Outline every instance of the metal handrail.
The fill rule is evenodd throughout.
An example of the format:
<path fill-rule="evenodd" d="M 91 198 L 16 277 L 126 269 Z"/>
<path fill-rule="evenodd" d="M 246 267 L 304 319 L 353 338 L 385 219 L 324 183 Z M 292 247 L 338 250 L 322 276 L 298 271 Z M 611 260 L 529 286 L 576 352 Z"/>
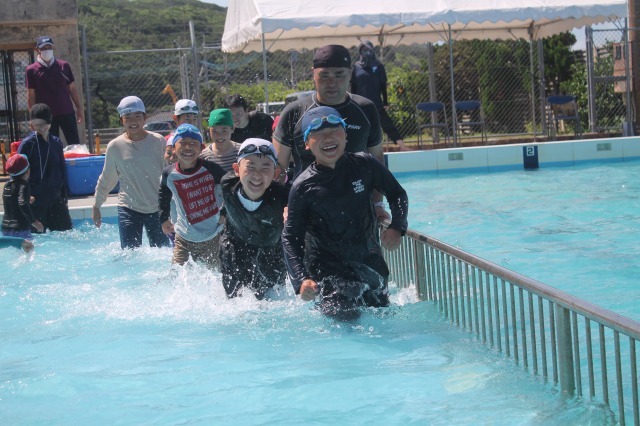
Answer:
<path fill-rule="evenodd" d="M 409 229 L 399 249 L 392 252 L 384 250 L 384 255 L 391 273 L 390 280 L 402 288 L 415 287 L 420 299 L 433 301 L 438 309 L 453 323 L 475 334 L 480 340 L 513 360 L 535 376 L 541 375 L 545 381 L 551 379 L 567 397 L 583 398 L 583 382 L 587 384 L 589 398 L 605 405 L 616 414 L 618 422 L 623 425 L 631 418 L 632 424 L 639 425 L 638 385 L 636 343 L 640 338 L 640 323 L 483 259 L 446 243 Z M 628 339 L 627 344 L 621 343 L 621 336 Z"/>

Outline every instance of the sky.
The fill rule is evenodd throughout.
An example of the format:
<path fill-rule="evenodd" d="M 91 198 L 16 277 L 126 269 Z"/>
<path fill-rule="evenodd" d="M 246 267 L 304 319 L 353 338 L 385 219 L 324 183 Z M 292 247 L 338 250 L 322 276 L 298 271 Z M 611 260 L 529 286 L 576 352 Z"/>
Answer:
<path fill-rule="evenodd" d="M 224 7 L 228 7 L 228 4 L 229 0 L 199 0 L 206 3 L 211 3 Z"/>

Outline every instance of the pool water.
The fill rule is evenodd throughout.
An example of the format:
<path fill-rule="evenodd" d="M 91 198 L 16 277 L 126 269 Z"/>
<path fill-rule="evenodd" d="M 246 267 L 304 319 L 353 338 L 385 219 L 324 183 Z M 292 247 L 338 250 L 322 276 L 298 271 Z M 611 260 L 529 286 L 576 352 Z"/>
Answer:
<path fill-rule="evenodd" d="M 106 224 L 99 230 L 85 222 L 72 231 L 38 236 L 35 256 L 27 256 L 14 248 L 0 249 L 0 416 L 3 424 L 314 424 L 486 424 L 499 425 L 612 423 L 611 414 L 597 404 L 563 400 L 557 392 L 475 341 L 472 336 L 446 323 L 428 302 L 418 302 L 411 291 L 392 288 L 392 307 L 368 311 L 355 323 L 339 323 L 321 316 L 312 304 L 295 299 L 285 288 L 273 294 L 273 301 L 257 301 L 250 297 L 227 300 L 219 276 L 193 264 L 170 270 L 171 249 L 142 248 L 134 251 L 120 251 L 116 225 Z"/>
<path fill-rule="evenodd" d="M 633 319 L 640 320 L 640 243 L 640 162 L 620 163 L 475 175 L 465 174 L 448 174 L 437 176 L 419 174 L 405 175 L 399 179 L 409 194 L 410 202 L 409 227 L 525 275 Z"/>

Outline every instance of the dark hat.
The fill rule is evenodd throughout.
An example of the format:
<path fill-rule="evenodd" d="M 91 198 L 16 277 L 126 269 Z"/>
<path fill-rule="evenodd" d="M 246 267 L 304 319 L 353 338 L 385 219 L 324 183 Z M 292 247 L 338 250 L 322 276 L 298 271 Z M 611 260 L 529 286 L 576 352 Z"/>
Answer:
<path fill-rule="evenodd" d="M 49 45 L 53 46 L 54 44 L 52 38 L 48 36 L 42 36 L 38 38 L 36 42 L 36 47 L 39 49 L 47 45 Z"/>
<path fill-rule="evenodd" d="M 351 68 L 351 59 L 349 51 L 343 45 L 326 45 L 316 50 L 313 62 L 313 68 L 342 67 Z"/>
<path fill-rule="evenodd" d="M 6 170 L 11 177 L 16 177 L 21 175 L 26 172 L 29 168 L 29 162 L 27 157 L 23 154 L 15 154 L 7 160 L 6 166 Z"/>
<path fill-rule="evenodd" d="M 47 124 L 52 122 L 52 114 L 51 110 L 47 104 L 39 103 L 32 106 L 30 112 L 30 116 L 31 120 L 38 119 L 44 120 Z"/>
<path fill-rule="evenodd" d="M 346 130 L 346 124 L 337 110 L 328 106 L 320 106 L 308 110 L 303 116 L 301 122 L 301 127 L 304 136 L 304 140 L 306 141 L 310 132 L 320 130 L 324 128 L 341 126 Z"/>

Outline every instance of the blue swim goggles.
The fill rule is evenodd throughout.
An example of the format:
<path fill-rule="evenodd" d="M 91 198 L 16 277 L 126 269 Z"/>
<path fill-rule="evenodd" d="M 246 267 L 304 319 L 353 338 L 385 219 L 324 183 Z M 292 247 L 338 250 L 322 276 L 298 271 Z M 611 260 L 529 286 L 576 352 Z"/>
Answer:
<path fill-rule="evenodd" d="M 194 105 L 195 106 L 191 106 L 187 105 L 179 109 L 180 115 L 184 113 L 196 113 L 196 114 L 200 112 L 199 107 Z"/>
<path fill-rule="evenodd" d="M 328 116 L 321 117 L 313 119 L 309 124 L 307 128 L 304 133 L 304 141 L 306 141 L 310 132 L 317 130 L 321 128 L 325 122 L 331 125 L 331 126 L 340 125 L 346 130 L 346 122 L 342 118 L 338 116 L 333 114 L 329 114 Z"/>
<path fill-rule="evenodd" d="M 203 143 L 203 139 L 201 134 L 199 130 L 196 126 L 186 123 L 181 125 L 176 129 L 172 140 L 172 144 L 175 145 L 180 139 L 185 138 L 191 138 Z"/>

